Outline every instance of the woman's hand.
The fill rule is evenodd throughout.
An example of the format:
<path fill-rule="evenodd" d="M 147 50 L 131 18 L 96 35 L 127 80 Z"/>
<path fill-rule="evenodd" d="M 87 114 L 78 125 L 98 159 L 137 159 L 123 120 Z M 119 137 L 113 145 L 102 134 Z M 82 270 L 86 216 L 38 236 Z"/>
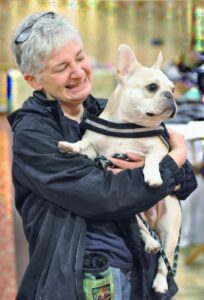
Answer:
<path fill-rule="evenodd" d="M 113 162 L 116 167 L 114 169 L 110 168 L 106 168 L 111 171 L 115 174 L 116 174 L 125 169 L 131 169 L 138 168 L 144 166 L 144 157 L 142 157 L 138 155 L 131 153 L 126 153 L 127 157 L 131 160 L 130 161 L 126 161 L 121 159 L 110 157 L 107 158 L 111 161 Z"/>
<path fill-rule="evenodd" d="M 179 167 L 183 167 L 182 166 L 185 162 L 187 158 L 187 148 L 184 136 L 181 134 L 171 129 L 168 129 L 168 131 L 170 139 L 169 139 L 171 150 L 168 154 L 172 157 Z"/>

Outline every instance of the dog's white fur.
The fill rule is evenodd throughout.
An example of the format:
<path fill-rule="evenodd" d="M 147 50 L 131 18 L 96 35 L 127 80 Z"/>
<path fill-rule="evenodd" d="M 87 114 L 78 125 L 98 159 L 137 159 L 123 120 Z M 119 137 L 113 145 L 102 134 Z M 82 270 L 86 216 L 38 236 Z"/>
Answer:
<path fill-rule="evenodd" d="M 149 68 L 142 66 L 137 60 L 133 52 L 128 46 L 123 44 L 118 48 L 118 54 L 117 75 L 119 83 L 108 102 L 104 110 L 99 117 L 112 122 L 121 123 L 135 123 L 150 128 L 157 127 L 162 121 L 174 116 L 176 109 L 176 105 L 173 96 L 173 84 L 160 69 L 162 62 L 162 54 L 160 53 L 155 64 Z M 104 136 L 101 134 L 87 130 L 82 140 L 73 144 L 65 142 L 59 142 L 59 148 L 61 152 L 73 152 L 86 154 L 89 158 L 94 159 L 99 155 L 110 156 L 117 152 L 124 153 L 131 152 L 139 154 L 145 157 L 145 163 L 143 171 L 145 182 L 153 187 L 157 187 L 162 184 L 162 180 L 159 170 L 159 164 L 162 158 L 167 154 L 168 150 L 159 137 L 134 138 L 132 139 Z M 176 198 L 172 196 L 167 196 L 154 207 L 143 213 L 143 216 L 160 237 L 162 245 L 169 260 L 173 255 L 178 239 L 181 222 L 181 213 L 180 206 Z M 153 287 L 157 293 L 165 293 L 168 289 L 167 278 L 167 268 L 161 256 L 158 263 L 158 271 L 153 283 Z M 160 246 L 150 235 L 145 225 L 141 221 L 137 216 L 137 218 L 146 252 L 152 253 L 159 252 Z"/>

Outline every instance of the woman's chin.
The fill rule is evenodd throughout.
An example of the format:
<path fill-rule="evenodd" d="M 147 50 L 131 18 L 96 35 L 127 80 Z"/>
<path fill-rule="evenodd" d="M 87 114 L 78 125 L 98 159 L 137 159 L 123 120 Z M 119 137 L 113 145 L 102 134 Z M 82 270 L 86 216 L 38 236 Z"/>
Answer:
<path fill-rule="evenodd" d="M 91 88 L 89 87 L 86 88 L 77 92 L 71 93 L 70 96 L 71 96 L 70 98 L 74 100 L 78 100 L 76 99 L 80 100 L 81 99 L 82 101 L 90 94 L 91 90 Z"/>

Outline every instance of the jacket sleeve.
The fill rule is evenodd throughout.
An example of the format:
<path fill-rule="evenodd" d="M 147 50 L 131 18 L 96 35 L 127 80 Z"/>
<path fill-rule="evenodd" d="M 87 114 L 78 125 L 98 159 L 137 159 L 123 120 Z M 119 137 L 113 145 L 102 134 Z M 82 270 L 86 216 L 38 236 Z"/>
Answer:
<path fill-rule="evenodd" d="M 14 181 L 38 196 L 78 215 L 82 217 L 97 220 L 112 220 L 110 221 L 125 219 L 149 208 L 167 195 L 172 193 L 176 185 L 183 181 L 183 173 L 169 156 L 164 159 L 164 163 L 161 162 L 161 172 L 163 180 L 163 184 L 159 188 L 155 189 L 151 188 L 145 184 L 141 169 L 125 170 L 116 175 L 109 171 L 104 172 L 94 162 L 83 155 L 69 155 L 61 154 L 58 150 L 58 141 L 64 139 L 58 129 L 53 127 L 52 136 L 47 133 L 47 125 L 43 124 L 43 119 L 34 130 L 31 125 L 31 128 L 23 129 L 23 126 L 19 126 L 14 135 L 13 154 L 13 175 Z"/>
<path fill-rule="evenodd" d="M 174 195 L 180 200 L 185 200 L 197 187 L 197 180 L 195 174 L 193 170 L 193 167 L 189 161 L 187 160 L 183 166 L 182 166 L 181 170 L 183 173 L 183 181 L 181 184 L 181 188 L 177 191 L 173 192 Z"/>

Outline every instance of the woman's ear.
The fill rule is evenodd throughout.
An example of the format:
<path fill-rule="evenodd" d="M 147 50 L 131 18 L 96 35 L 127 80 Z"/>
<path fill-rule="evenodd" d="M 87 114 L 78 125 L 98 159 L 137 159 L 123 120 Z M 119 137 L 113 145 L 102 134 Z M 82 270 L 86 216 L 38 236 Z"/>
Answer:
<path fill-rule="evenodd" d="M 24 74 L 24 79 L 27 81 L 30 86 L 36 90 L 41 90 L 42 88 L 42 86 L 35 76 L 31 75 L 27 73 Z"/>

